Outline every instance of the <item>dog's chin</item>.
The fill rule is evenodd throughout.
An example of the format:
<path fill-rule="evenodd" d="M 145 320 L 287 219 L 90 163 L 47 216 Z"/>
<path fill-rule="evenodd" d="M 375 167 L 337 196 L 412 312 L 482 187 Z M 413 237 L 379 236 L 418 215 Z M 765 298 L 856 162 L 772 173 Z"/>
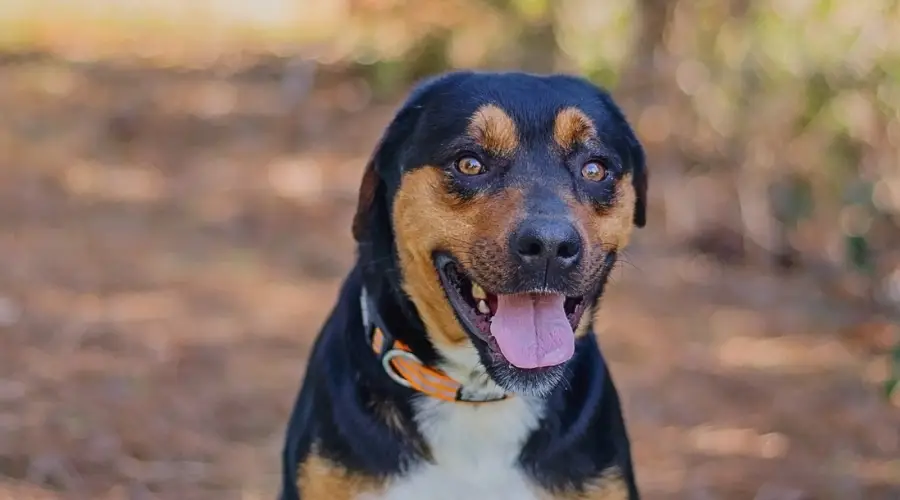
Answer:
<path fill-rule="evenodd" d="M 564 379 L 568 358 L 553 364 L 530 368 L 522 368 L 510 362 L 501 350 L 497 340 L 491 333 L 491 323 L 498 308 L 498 296 L 472 280 L 456 260 L 445 254 L 438 254 L 434 261 L 447 299 L 455 312 L 457 319 L 463 327 L 477 351 L 480 361 L 484 366 L 488 374 L 496 384 L 509 393 L 528 396 L 545 397 Z M 591 295 L 576 297 L 565 297 L 564 304 L 565 315 L 573 330 L 577 330 L 579 324 L 588 304 L 592 303 L 597 297 Z"/>
<path fill-rule="evenodd" d="M 484 342 L 477 338 L 473 338 L 479 357 L 487 372 L 496 384 L 509 393 L 526 396 L 547 397 L 552 391 L 564 378 L 567 362 L 552 366 L 529 369 L 520 368 L 512 364 L 503 357 L 495 347 L 491 347 Z"/>

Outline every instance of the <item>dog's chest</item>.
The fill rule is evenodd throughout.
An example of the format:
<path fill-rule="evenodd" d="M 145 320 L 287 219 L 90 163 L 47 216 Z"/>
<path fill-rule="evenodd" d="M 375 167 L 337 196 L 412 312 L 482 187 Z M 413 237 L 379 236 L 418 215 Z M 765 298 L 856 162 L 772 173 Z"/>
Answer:
<path fill-rule="evenodd" d="M 401 477 L 391 480 L 381 495 L 365 496 L 359 500 L 474 500 L 478 499 L 511 500 L 538 500 L 538 491 L 518 466 L 518 457 L 525 440 L 538 424 L 540 409 L 538 405 L 519 398 L 506 401 L 476 406 L 427 400 L 420 401 L 417 418 L 420 429 L 430 446 L 434 461 L 413 468 Z"/>

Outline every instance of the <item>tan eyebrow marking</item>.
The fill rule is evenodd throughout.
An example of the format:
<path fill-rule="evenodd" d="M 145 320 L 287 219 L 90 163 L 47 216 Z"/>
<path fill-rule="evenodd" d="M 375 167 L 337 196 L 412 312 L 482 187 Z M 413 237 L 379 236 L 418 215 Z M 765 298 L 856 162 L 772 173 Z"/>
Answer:
<path fill-rule="evenodd" d="M 555 142 L 566 151 L 571 151 L 575 145 L 585 142 L 597 136 L 597 131 L 589 117 L 582 111 L 575 107 L 567 107 L 560 111 L 555 118 L 553 133 Z"/>
<path fill-rule="evenodd" d="M 499 107 L 493 104 L 487 104 L 480 107 L 471 117 L 467 132 L 479 145 L 491 152 L 503 156 L 507 156 L 513 153 L 519 146 L 519 141 L 517 128 L 511 117 Z"/>

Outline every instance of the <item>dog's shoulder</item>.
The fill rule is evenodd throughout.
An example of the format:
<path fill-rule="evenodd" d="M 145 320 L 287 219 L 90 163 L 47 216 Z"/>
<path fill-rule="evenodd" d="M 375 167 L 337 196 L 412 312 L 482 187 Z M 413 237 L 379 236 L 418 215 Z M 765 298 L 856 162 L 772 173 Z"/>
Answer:
<path fill-rule="evenodd" d="M 334 500 L 353 500 L 375 495 L 383 491 L 385 486 L 385 480 L 379 477 L 352 470 L 345 466 L 323 456 L 317 450 L 313 449 L 298 466 L 295 472 L 299 498 L 313 500 L 325 499 Z"/>
<path fill-rule="evenodd" d="M 365 342 L 359 303 L 361 283 L 358 269 L 354 269 L 344 283 L 337 303 L 315 341 L 303 381 L 288 423 L 282 455 L 282 500 L 355 498 L 360 494 L 378 489 L 385 479 L 401 472 L 425 453 L 412 421 L 413 410 L 406 398 L 395 395 L 393 386 L 372 390 L 378 379 L 373 375 L 373 363 L 361 363 L 360 358 L 373 356 Z M 319 494 L 333 489 L 338 496 Z"/>

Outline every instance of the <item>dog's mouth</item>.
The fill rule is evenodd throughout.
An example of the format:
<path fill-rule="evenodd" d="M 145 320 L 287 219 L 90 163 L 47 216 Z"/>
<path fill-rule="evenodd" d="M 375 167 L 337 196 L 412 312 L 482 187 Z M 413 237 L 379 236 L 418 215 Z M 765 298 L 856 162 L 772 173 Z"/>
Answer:
<path fill-rule="evenodd" d="M 446 255 L 439 255 L 435 261 L 445 292 L 461 323 L 475 341 L 483 343 L 494 362 L 502 361 L 518 369 L 537 372 L 561 365 L 574 355 L 575 333 L 589 302 L 586 296 L 568 296 L 564 294 L 544 291 L 529 291 L 521 293 L 503 294 L 493 293 L 469 277 L 454 259 Z"/>

